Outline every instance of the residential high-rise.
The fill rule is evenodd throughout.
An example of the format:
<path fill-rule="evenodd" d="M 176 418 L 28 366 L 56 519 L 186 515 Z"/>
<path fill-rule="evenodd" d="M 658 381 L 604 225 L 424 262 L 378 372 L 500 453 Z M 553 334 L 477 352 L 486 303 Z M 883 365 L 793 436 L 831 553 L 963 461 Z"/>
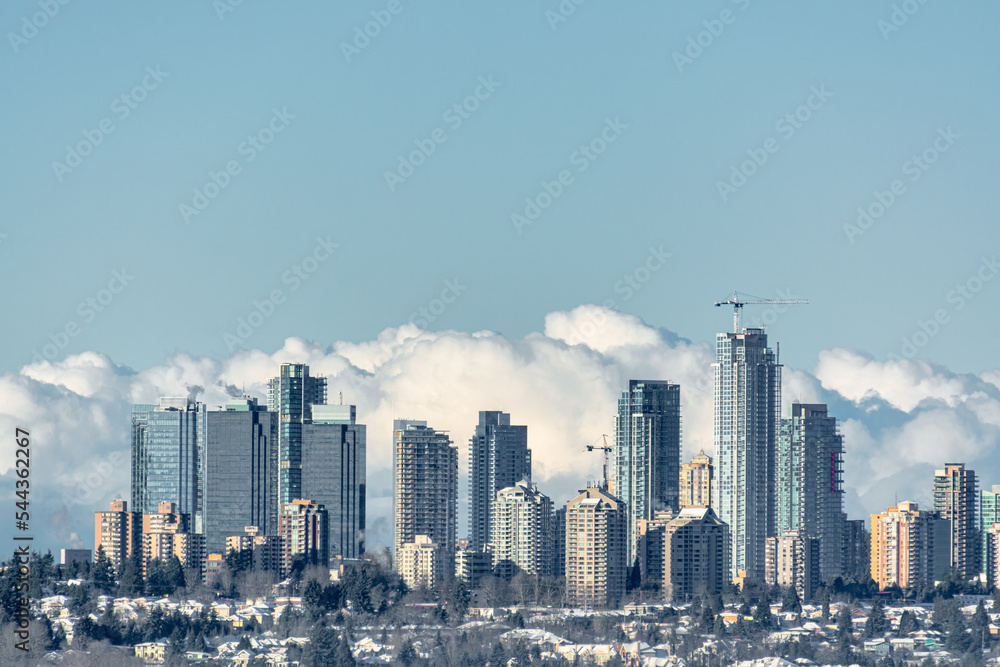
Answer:
<path fill-rule="evenodd" d="M 984 538 L 985 548 L 983 559 L 986 583 L 986 589 L 991 590 L 1000 584 L 1000 522 L 994 522 L 987 527 L 984 532 Z"/>
<path fill-rule="evenodd" d="M 416 535 L 414 539 L 403 544 L 396 556 L 397 569 L 405 584 L 411 589 L 424 588 L 431 588 L 439 579 L 444 566 L 440 561 L 443 557 L 443 550 L 428 535 Z"/>
<path fill-rule="evenodd" d="M 554 577 L 565 578 L 566 548 L 566 506 L 564 505 L 555 509 L 553 513 L 553 531 L 554 535 L 553 558 L 553 564 L 552 573 Z"/>
<path fill-rule="evenodd" d="M 304 423 L 301 428 L 302 445 L 301 450 L 301 482 L 303 495 L 326 507 L 329 521 L 329 557 L 360 558 L 364 551 L 366 488 L 366 426 L 356 422 L 356 405 L 313 405 L 310 423 Z"/>
<path fill-rule="evenodd" d="M 821 557 L 821 539 L 809 536 L 803 530 L 788 530 L 780 532 L 778 537 L 771 537 L 766 539 L 765 582 L 771 585 L 777 584 L 785 587 L 794 586 L 801 602 L 806 603 L 811 600 L 821 581 L 820 567 Z"/>
<path fill-rule="evenodd" d="M 697 456 L 692 457 L 691 462 L 681 465 L 680 490 L 680 507 L 712 507 L 712 490 L 714 471 L 711 458 L 702 449 Z"/>
<path fill-rule="evenodd" d="M 652 519 L 654 513 L 665 510 L 677 511 L 680 507 L 681 439 L 681 386 L 658 380 L 628 380 L 628 386 L 618 400 L 618 413 L 615 419 L 614 492 L 628 507 L 630 524 L 628 534 L 628 559 L 630 567 L 635 559 L 636 545 L 639 536 L 636 522 L 642 519 Z"/>
<path fill-rule="evenodd" d="M 636 559 L 640 567 L 640 580 L 643 587 L 651 585 L 664 589 L 667 568 L 668 549 L 666 532 L 667 527 L 674 518 L 674 514 L 669 509 L 655 513 L 653 520 L 641 519 L 637 521 L 638 535 Z"/>
<path fill-rule="evenodd" d="M 95 556 L 101 547 L 117 571 L 134 551 L 141 548 L 141 526 L 142 518 L 140 514 L 127 511 L 127 502 L 122 500 L 111 501 L 109 511 L 101 511 L 95 512 Z"/>
<path fill-rule="evenodd" d="M 281 539 L 281 571 L 283 576 L 289 572 L 296 557 L 303 556 L 309 563 L 326 564 L 329 560 L 329 538 L 328 516 L 326 508 L 322 505 L 306 499 L 297 499 L 281 506 L 278 534 Z"/>
<path fill-rule="evenodd" d="M 206 438 L 206 406 L 187 397 L 162 397 L 157 404 L 136 404 L 132 406 L 131 451 L 131 503 L 133 510 L 144 514 L 157 512 L 161 502 L 175 503 L 179 512 L 192 515 L 194 533 L 204 533 L 203 519 L 204 461 Z"/>
<path fill-rule="evenodd" d="M 394 420 L 393 427 L 394 457 L 394 550 L 397 572 L 400 566 L 399 556 L 405 543 L 413 543 L 418 535 L 426 535 L 441 553 L 435 561 L 438 570 L 437 579 L 443 578 L 454 568 L 456 541 L 458 470 L 458 453 L 447 433 L 427 427 L 426 421 L 406 420 Z"/>
<path fill-rule="evenodd" d="M 979 561 L 983 564 L 982 571 L 987 573 L 987 550 L 989 547 L 986 534 L 995 523 L 1000 523 L 1000 485 L 992 485 L 991 491 L 981 490 L 980 495 L 979 520 L 979 530 L 982 537 L 982 550 Z"/>
<path fill-rule="evenodd" d="M 222 411 L 209 411 L 205 416 L 207 425 L 204 455 L 204 532 L 207 553 L 224 553 L 227 537 L 240 532 L 247 525 L 259 526 L 264 533 L 277 531 L 276 483 L 277 479 L 277 434 L 278 426 L 276 415 L 257 403 L 257 399 L 245 397 L 231 399 Z"/>
<path fill-rule="evenodd" d="M 268 410 L 278 414 L 278 447 L 279 469 L 277 490 L 279 506 L 290 503 L 294 500 L 303 498 L 302 477 L 302 425 L 312 420 L 312 405 L 326 404 L 327 382 L 326 377 L 310 377 L 308 365 L 286 363 L 281 365 L 278 376 L 268 381 Z"/>
<path fill-rule="evenodd" d="M 871 547 L 870 542 L 870 536 L 865 519 L 849 520 L 845 518 L 844 527 L 843 566 L 844 576 L 870 576 L 871 569 L 870 564 Z"/>
<path fill-rule="evenodd" d="M 226 554 L 233 551 L 239 555 L 246 569 L 256 571 L 281 571 L 282 543 L 280 535 L 268 535 L 262 534 L 257 526 L 247 526 L 242 534 L 231 535 L 226 538 Z"/>
<path fill-rule="evenodd" d="M 195 533 L 191 530 L 192 524 L 190 515 L 179 511 L 175 503 L 169 502 L 158 503 L 157 512 L 143 514 L 142 520 L 143 574 L 147 575 L 150 562 L 157 560 L 165 563 L 176 556 L 183 568 L 202 568 L 205 555 L 204 535 Z"/>
<path fill-rule="evenodd" d="M 522 480 L 513 486 L 500 490 L 493 504 L 491 524 L 493 537 L 490 546 L 493 562 L 495 575 L 509 579 L 520 572 L 535 575 L 552 575 L 553 531 L 553 517 L 551 500 L 528 481 Z"/>
<path fill-rule="evenodd" d="M 490 542 L 492 536 L 490 528 L 492 505 L 498 491 L 515 485 L 518 481 L 531 479 L 531 453 L 527 446 L 527 426 L 511 425 L 509 414 L 499 411 L 480 411 L 478 424 L 470 441 L 469 468 L 470 499 L 469 548 L 482 551 Z"/>
<path fill-rule="evenodd" d="M 465 549 L 459 549 L 456 553 L 455 576 L 465 582 L 469 590 L 477 588 L 481 579 L 492 575 L 493 571 L 492 555 L 488 552 L 476 551 Z"/>
<path fill-rule="evenodd" d="M 903 589 L 922 586 L 944 578 L 950 566 L 950 525 L 947 520 L 939 518 L 936 512 L 922 511 L 915 502 L 903 502 L 888 508 L 886 512 L 871 515 L 871 577 L 879 586 L 880 590 L 896 585 Z"/>
<path fill-rule="evenodd" d="M 964 463 L 946 463 L 944 469 L 936 470 L 934 484 L 934 509 L 944 519 L 948 520 L 950 525 L 950 565 L 965 580 L 980 573 L 979 557 L 981 548 L 981 543 L 977 533 L 977 481 L 975 472 L 966 468 Z"/>
<path fill-rule="evenodd" d="M 763 580 L 765 560 L 765 539 L 776 534 L 776 507 L 777 491 L 776 454 L 781 394 L 781 367 L 776 356 L 768 346 L 763 328 L 748 328 L 739 333 L 719 333 L 716 345 L 717 360 L 713 365 L 715 379 L 714 434 L 715 456 L 717 463 L 714 499 L 719 519 L 729 525 L 731 545 L 729 576 L 745 570 L 749 579 Z"/>
<path fill-rule="evenodd" d="M 717 517 L 711 507 L 689 507 L 683 509 L 665 528 L 664 567 L 663 579 L 668 596 L 673 600 L 689 600 L 696 594 L 718 594 L 723 592 L 729 581 L 728 572 L 729 530 L 727 525 Z"/>
<path fill-rule="evenodd" d="M 569 604 L 588 608 L 617 606 L 625 593 L 627 567 L 627 548 L 630 523 L 626 503 L 599 488 L 588 488 L 566 505 L 566 597 Z"/>
<path fill-rule="evenodd" d="M 844 575 L 843 565 L 844 525 L 842 476 L 843 466 L 843 437 L 838 433 L 836 418 L 827 415 L 827 406 L 823 404 L 804 404 L 795 402 L 791 407 L 789 418 L 781 419 L 777 458 L 777 483 L 778 487 L 777 528 L 779 535 L 788 531 L 795 531 L 803 538 L 819 539 L 818 565 L 820 582 Z"/>

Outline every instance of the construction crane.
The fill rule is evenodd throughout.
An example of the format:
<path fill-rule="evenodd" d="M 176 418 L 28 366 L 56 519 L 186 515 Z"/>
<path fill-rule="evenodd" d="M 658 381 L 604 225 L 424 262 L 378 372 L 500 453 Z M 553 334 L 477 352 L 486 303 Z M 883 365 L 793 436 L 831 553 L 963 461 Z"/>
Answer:
<path fill-rule="evenodd" d="M 734 291 L 731 299 L 713 304 L 717 307 L 727 305 L 734 305 L 734 333 L 740 333 L 740 324 L 741 310 L 744 305 L 769 305 L 792 304 L 808 304 L 808 300 L 800 299 L 764 299 L 757 297 L 753 297 L 753 300 L 741 300 L 738 292 Z"/>
<path fill-rule="evenodd" d="M 599 446 L 593 443 L 586 445 L 585 452 L 591 452 L 598 450 L 603 452 L 603 482 L 602 489 L 609 492 L 609 476 L 610 454 L 613 450 L 612 446 L 608 445 L 607 440 L 607 434 L 603 434 L 599 437 L 603 439 L 603 446 Z"/>

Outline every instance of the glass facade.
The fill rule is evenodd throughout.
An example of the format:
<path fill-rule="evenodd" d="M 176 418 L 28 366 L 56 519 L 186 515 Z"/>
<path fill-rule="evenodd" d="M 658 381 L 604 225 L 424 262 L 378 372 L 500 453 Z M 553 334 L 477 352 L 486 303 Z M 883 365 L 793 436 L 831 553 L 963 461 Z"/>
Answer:
<path fill-rule="evenodd" d="M 656 512 L 669 509 L 675 514 L 680 508 L 681 422 L 680 411 L 680 386 L 663 381 L 630 380 L 628 386 L 619 399 L 615 425 L 614 495 L 626 504 L 629 514 L 628 564 L 633 565 L 638 537 L 637 521 L 651 520 Z"/>
<path fill-rule="evenodd" d="M 326 404 L 327 383 L 324 377 L 309 377 L 309 366 L 301 364 L 281 364 L 279 376 L 271 379 L 268 385 L 268 410 L 278 414 L 279 423 L 278 440 L 279 463 L 278 480 L 278 498 L 281 505 L 302 497 L 302 424 L 311 421 L 312 404 Z"/>
<path fill-rule="evenodd" d="M 765 539 L 776 534 L 776 503 L 777 495 L 776 454 L 777 434 L 780 417 L 781 368 L 761 328 L 749 328 L 740 333 L 721 333 L 717 335 L 717 360 L 714 365 L 714 442 L 717 467 L 713 498 L 717 504 L 717 516 L 730 526 L 730 576 L 745 570 L 749 577 L 760 581 L 764 579 Z"/>
<path fill-rule="evenodd" d="M 777 530 L 780 534 L 787 531 L 800 531 L 802 538 L 819 538 L 819 575 L 822 582 L 844 574 L 843 559 L 844 524 L 842 479 L 843 475 L 843 438 L 837 431 L 836 419 L 827 415 L 827 405 L 794 403 L 791 408 L 790 417 L 781 421 L 777 458 L 778 482 Z"/>
<path fill-rule="evenodd" d="M 185 397 L 164 397 L 156 404 L 136 404 L 132 406 L 132 446 L 131 451 L 132 507 L 143 514 L 156 513 L 160 502 L 175 503 L 179 512 L 192 515 L 195 533 L 204 533 L 204 461 L 206 438 L 206 406 Z"/>
<path fill-rule="evenodd" d="M 313 423 L 301 425 L 302 441 L 301 457 L 302 463 L 301 485 L 308 498 L 326 507 L 329 527 L 329 557 L 359 558 L 364 551 L 366 477 L 366 426 L 356 423 L 356 406 L 317 406 L 313 409 Z"/>
<path fill-rule="evenodd" d="M 276 473 L 273 457 L 277 439 L 277 421 L 274 414 L 257 405 L 256 399 L 243 398 L 231 400 L 224 411 L 207 412 L 207 441 L 205 460 L 205 526 L 207 553 L 225 553 L 227 536 L 242 535 L 246 526 L 257 526 L 264 535 L 277 532 Z"/>
<path fill-rule="evenodd" d="M 531 453 L 527 445 L 527 426 L 511 425 L 509 414 L 498 411 L 480 411 L 478 424 L 470 441 L 470 516 L 469 531 L 470 549 L 481 551 L 491 542 L 491 517 L 492 505 L 498 491 L 513 486 L 519 481 L 531 479 Z"/>

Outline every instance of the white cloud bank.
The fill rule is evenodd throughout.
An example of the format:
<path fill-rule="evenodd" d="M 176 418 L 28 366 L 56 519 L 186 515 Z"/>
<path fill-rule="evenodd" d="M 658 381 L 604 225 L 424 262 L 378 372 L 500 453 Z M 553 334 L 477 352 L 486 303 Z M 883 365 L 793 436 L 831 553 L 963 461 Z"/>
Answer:
<path fill-rule="evenodd" d="M 424 419 L 435 428 L 447 430 L 462 449 L 460 464 L 464 476 L 466 446 L 480 410 L 505 410 L 515 423 L 527 424 L 536 484 L 559 504 L 601 473 L 600 455 L 583 453 L 584 446 L 612 430 L 618 395 L 629 378 L 670 380 L 681 384 L 685 459 L 703 448 L 711 454 L 713 346 L 680 341 L 674 334 L 647 326 L 638 318 L 594 305 L 548 314 L 543 331 L 514 341 L 492 332 L 424 331 L 411 324 L 385 330 L 373 341 L 325 345 L 290 337 L 277 352 L 241 351 L 222 361 L 178 355 L 160 366 L 134 371 L 92 351 L 56 362 L 41 361 L 0 377 L 0 431 L 12 435 L 16 426 L 30 430 L 32 442 L 32 529 L 39 547 L 56 549 L 74 544 L 93 545 L 93 513 L 116 497 L 129 498 L 129 404 L 154 401 L 161 395 L 195 394 L 212 409 L 240 390 L 264 399 L 267 381 L 283 362 L 308 363 L 313 374 L 328 376 L 330 400 L 357 404 L 359 420 L 368 425 L 369 543 L 391 541 L 391 419 Z M 828 403 L 845 436 L 847 509 L 852 518 L 862 518 L 899 498 L 929 502 L 933 469 L 947 461 L 964 461 L 977 470 L 984 488 L 1000 480 L 1000 371 L 966 376 L 918 361 L 882 362 L 852 350 L 822 351 L 815 371 L 784 369 L 784 407 L 794 400 Z M 6 456 L 0 466 L 13 507 L 13 456 Z M 4 524 L 9 537 L 15 526 Z"/>

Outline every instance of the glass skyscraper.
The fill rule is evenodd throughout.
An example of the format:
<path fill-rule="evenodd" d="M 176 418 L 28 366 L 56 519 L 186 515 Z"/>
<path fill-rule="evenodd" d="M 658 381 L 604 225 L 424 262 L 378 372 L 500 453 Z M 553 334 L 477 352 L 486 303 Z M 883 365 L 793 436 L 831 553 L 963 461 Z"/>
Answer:
<path fill-rule="evenodd" d="M 842 478 L 843 470 L 843 438 L 837 431 L 836 418 L 827 415 L 827 405 L 793 403 L 789 418 L 781 420 L 777 459 L 778 479 L 777 529 L 779 534 L 788 531 L 799 531 L 802 538 L 819 538 L 819 578 L 823 581 L 843 575 L 844 522 Z"/>
<path fill-rule="evenodd" d="M 207 444 L 205 448 L 204 521 L 207 553 L 226 553 L 226 537 L 243 534 L 246 526 L 257 526 L 262 534 L 274 534 L 277 530 L 277 496 L 276 492 L 277 436 L 278 427 L 276 415 L 257 403 L 257 399 L 244 397 L 231 399 L 223 411 L 211 411 L 207 413 Z"/>
<path fill-rule="evenodd" d="M 470 503 L 469 548 L 481 552 L 490 542 L 492 534 L 490 529 L 492 505 L 498 491 L 513 486 L 519 481 L 531 479 L 531 453 L 527 446 L 527 426 L 510 425 L 510 415 L 500 411 L 480 411 L 478 424 L 470 441 Z"/>
<path fill-rule="evenodd" d="M 179 513 L 191 515 L 195 533 L 204 533 L 204 459 L 206 440 L 206 405 L 185 397 L 162 397 L 157 404 L 136 404 L 132 406 L 131 487 L 131 505 L 134 511 L 145 514 L 157 512 L 159 503 L 166 502 L 174 503 Z"/>
<path fill-rule="evenodd" d="M 308 499 L 325 506 L 328 515 L 329 537 L 329 557 L 359 558 L 364 552 L 366 485 L 366 425 L 356 423 L 356 405 L 313 405 L 311 423 L 303 424 L 301 457 L 302 463 L 301 483 L 303 492 Z"/>
<path fill-rule="evenodd" d="M 721 333 L 717 335 L 717 360 L 714 364 L 714 442 L 717 467 L 714 496 L 719 518 L 730 525 L 731 550 L 731 575 L 744 570 L 751 579 L 764 580 L 765 538 L 776 535 L 776 447 L 780 417 L 781 368 L 773 351 L 768 346 L 763 328 L 748 328 L 739 333 Z"/>
<path fill-rule="evenodd" d="M 627 556 L 629 567 L 634 562 L 638 537 L 637 521 L 651 520 L 656 512 L 669 509 L 673 514 L 680 510 L 681 422 L 680 413 L 680 386 L 663 381 L 631 380 L 619 399 L 615 425 L 614 476 L 613 494 L 627 505 L 629 515 L 628 546 Z"/>
<path fill-rule="evenodd" d="M 312 405 L 326 403 L 327 382 L 325 377 L 309 377 L 309 366 L 301 364 L 281 364 L 279 376 L 271 379 L 268 384 L 268 409 L 278 414 L 279 425 L 278 438 L 279 469 L 278 474 L 278 504 L 286 504 L 302 497 L 302 425 L 311 421 Z"/>

